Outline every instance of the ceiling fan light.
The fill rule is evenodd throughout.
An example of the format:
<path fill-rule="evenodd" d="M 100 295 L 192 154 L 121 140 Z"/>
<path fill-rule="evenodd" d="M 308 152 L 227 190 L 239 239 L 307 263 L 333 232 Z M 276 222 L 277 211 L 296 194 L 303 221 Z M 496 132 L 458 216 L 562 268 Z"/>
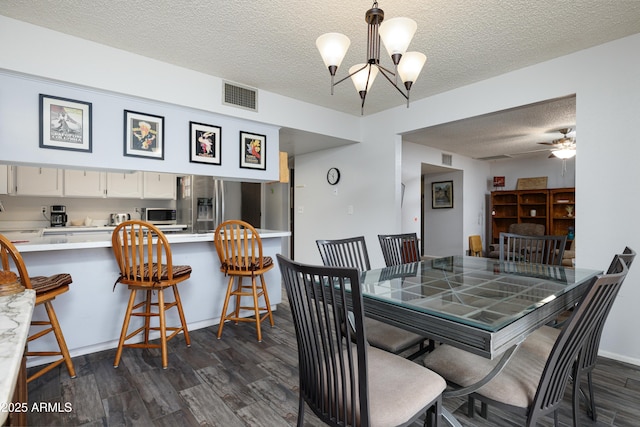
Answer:
<path fill-rule="evenodd" d="M 404 17 L 396 17 L 384 21 L 380 24 L 379 31 L 380 38 L 381 38 L 390 57 L 394 57 L 395 54 L 404 55 L 417 29 L 417 23 L 412 19 Z"/>
<path fill-rule="evenodd" d="M 343 60 L 350 45 L 350 41 L 348 37 L 340 33 L 327 33 L 318 37 L 316 41 L 316 45 L 327 68 L 334 66 L 336 70 L 341 64 L 342 60 Z"/>
<path fill-rule="evenodd" d="M 563 148 L 565 149 L 561 149 L 552 151 L 552 154 L 558 158 L 565 160 L 573 157 L 577 154 L 575 149 Z"/>
<path fill-rule="evenodd" d="M 406 52 L 403 56 L 398 65 L 398 73 L 403 83 L 411 82 L 411 83 L 416 81 L 426 61 L 426 55 L 419 52 Z"/>
<path fill-rule="evenodd" d="M 363 92 L 367 92 L 372 85 L 378 73 L 378 68 L 373 66 L 361 63 L 350 67 L 349 72 L 354 85 L 358 93 Z M 359 71 L 357 70 L 363 68 Z"/>

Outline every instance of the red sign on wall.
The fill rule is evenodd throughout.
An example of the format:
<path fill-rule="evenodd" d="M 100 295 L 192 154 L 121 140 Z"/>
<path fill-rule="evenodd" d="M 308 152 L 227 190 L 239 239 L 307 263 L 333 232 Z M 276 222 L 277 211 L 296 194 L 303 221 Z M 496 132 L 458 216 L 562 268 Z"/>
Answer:
<path fill-rule="evenodd" d="M 496 187 L 504 187 L 505 185 L 505 177 L 503 176 L 494 176 L 493 179 L 493 186 Z"/>

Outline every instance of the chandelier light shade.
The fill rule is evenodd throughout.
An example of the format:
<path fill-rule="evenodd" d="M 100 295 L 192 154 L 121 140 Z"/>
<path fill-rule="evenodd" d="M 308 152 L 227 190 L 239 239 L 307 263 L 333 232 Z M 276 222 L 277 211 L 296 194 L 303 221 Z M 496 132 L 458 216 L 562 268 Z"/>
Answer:
<path fill-rule="evenodd" d="M 384 44 L 389 55 L 397 66 L 399 59 L 395 60 L 396 57 L 404 55 L 417 29 L 417 25 L 415 21 L 409 18 L 401 17 L 396 17 L 383 22 L 379 28 L 379 34 Z"/>
<path fill-rule="evenodd" d="M 349 74 L 355 87 L 357 92 L 362 96 L 363 92 L 366 93 L 373 83 L 375 79 L 378 74 L 378 67 L 369 67 L 368 64 L 361 63 L 353 66 L 349 68 Z"/>
<path fill-rule="evenodd" d="M 331 67 L 335 67 L 336 71 L 341 64 L 350 45 L 350 41 L 348 37 L 339 33 L 326 33 L 317 38 L 316 45 L 326 66 L 331 70 Z"/>
<path fill-rule="evenodd" d="M 361 115 L 363 113 L 366 95 L 377 75 L 382 74 L 385 78 L 407 101 L 408 108 L 410 90 L 420 73 L 426 61 L 426 56 L 418 52 L 406 52 L 411 41 L 417 29 L 417 25 L 415 21 L 409 18 L 397 17 L 384 21 L 384 11 L 378 8 L 378 4 L 375 0 L 371 8 L 365 13 L 365 20 L 368 25 L 367 50 L 367 62 L 350 67 L 348 75 L 334 83 L 335 75 L 342 62 L 350 45 L 349 37 L 339 33 L 326 33 L 317 38 L 316 45 L 331 76 L 331 95 L 335 86 L 347 79 L 351 78 L 361 99 Z M 381 40 L 384 45 L 393 64 L 394 71 L 389 70 L 380 64 L 380 56 Z M 404 84 L 405 92 L 397 83 L 398 74 Z"/>
<path fill-rule="evenodd" d="M 403 56 L 397 67 L 397 71 L 407 90 L 410 90 L 411 85 L 418 77 L 426 61 L 426 56 L 419 52 L 406 52 Z"/>

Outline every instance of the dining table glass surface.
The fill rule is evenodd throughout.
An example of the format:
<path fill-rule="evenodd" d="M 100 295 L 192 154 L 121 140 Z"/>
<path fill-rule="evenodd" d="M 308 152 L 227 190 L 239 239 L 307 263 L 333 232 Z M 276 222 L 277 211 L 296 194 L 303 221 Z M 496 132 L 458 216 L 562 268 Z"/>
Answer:
<path fill-rule="evenodd" d="M 580 268 L 511 262 L 504 262 L 494 259 L 465 256 L 451 256 L 396 266 L 364 271 L 361 276 L 361 288 L 365 300 L 375 300 L 413 311 L 430 315 L 489 332 L 495 332 L 524 317 L 541 306 L 563 295 L 593 279 L 600 271 Z"/>

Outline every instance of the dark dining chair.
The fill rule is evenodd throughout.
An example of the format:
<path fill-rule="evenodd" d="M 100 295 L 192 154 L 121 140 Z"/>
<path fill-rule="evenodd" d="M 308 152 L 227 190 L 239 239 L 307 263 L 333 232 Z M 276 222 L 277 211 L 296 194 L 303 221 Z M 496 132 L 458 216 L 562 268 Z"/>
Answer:
<path fill-rule="evenodd" d="M 378 235 L 379 242 L 381 247 L 384 259 L 387 267 L 421 261 L 417 235 L 416 233 L 403 233 L 401 234 L 394 234 Z"/>
<path fill-rule="evenodd" d="M 550 235 L 536 236 L 522 235 L 510 233 L 500 233 L 500 261 L 556 265 L 561 265 L 565 248 L 567 235 Z"/>
<path fill-rule="evenodd" d="M 580 353 L 577 361 L 575 367 L 573 387 L 573 401 L 574 419 L 577 419 L 579 408 L 579 396 L 582 395 L 585 399 L 588 414 L 592 420 L 597 421 L 597 416 L 594 398 L 594 393 L 592 377 L 592 372 L 597 362 L 598 351 L 605 322 L 608 315 L 608 311 L 596 326 L 588 338 Z M 618 258 L 625 263 L 627 270 L 631 267 L 636 254 L 633 249 L 626 247 L 623 253 L 617 255 Z M 621 272 L 621 264 L 614 258 L 606 274 L 614 274 Z M 589 397 L 584 393 L 580 387 L 580 381 L 586 375 L 588 386 Z"/>
<path fill-rule="evenodd" d="M 290 305 L 296 335 L 298 352 L 299 392 L 298 426 L 304 425 L 305 402 L 314 413 L 326 424 L 334 426 L 408 426 L 424 414 L 426 418 L 424 424 L 438 426 L 441 417 L 442 395 L 447 384 L 442 377 L 418 364 L 401 357 L 368 345 L 365 336 L 366 326 L 364 321 L 363 300 L 360 287 L 360 272 L 355 268 L 316 266 L 306 265 L 294 262 L 278 254 L 277 259 Z M 343 327 L 343 319 L 349 317 L 353 332 Z M 351 301 L 351 308 L 346 307 L 345 301 Z"/>
<path fill-rule="evenodd" d="M 370 345 L 395 354 L 400 354 L 413 347 L 419 346 L 418 350 L 408 356 L 409 359 L 413 359 L 426 352 L 425 337 L 366 316 L 365 321 L 367 328 L 367 339 Z M 370 263 L 364 235 L 350 238 L 333 240 L 316 240 L 322 261 L 325 266 L 356 268 L 359 272 L 370 270 Z"/>
<path fill-rule="evenodd" d="M 518 348 L 501 372 L 469 396 L 469 416 L 473 417 L 475 411 L 474 400 L 478 398 L 483 404 L 483 413 L 488 404 L 526 417 L 526 426 L 532 426 L 542 417 L 550 413 L 554 414 L 554 423 L 557 427 L 557 410 L 561 404 L 569 378 L 574 374 L 574 363 L 583 347 L 595 329 L 605 318 L 611 307 L 628 270 L 624 261 L 617 256 L 616 273 L 600 275 L 595 278 L 554 341 L 547 336 L 531 334 Z M 425 366 L 443 376 L 450 384 L 460 387 L 468 387 L 485 377 L 498 362 L 498 360 L 490 360 L 448 345 L 441 345 L 425 357 L 424 362 Z M 573 425 L 578 425 L 575 417 Z"/>

